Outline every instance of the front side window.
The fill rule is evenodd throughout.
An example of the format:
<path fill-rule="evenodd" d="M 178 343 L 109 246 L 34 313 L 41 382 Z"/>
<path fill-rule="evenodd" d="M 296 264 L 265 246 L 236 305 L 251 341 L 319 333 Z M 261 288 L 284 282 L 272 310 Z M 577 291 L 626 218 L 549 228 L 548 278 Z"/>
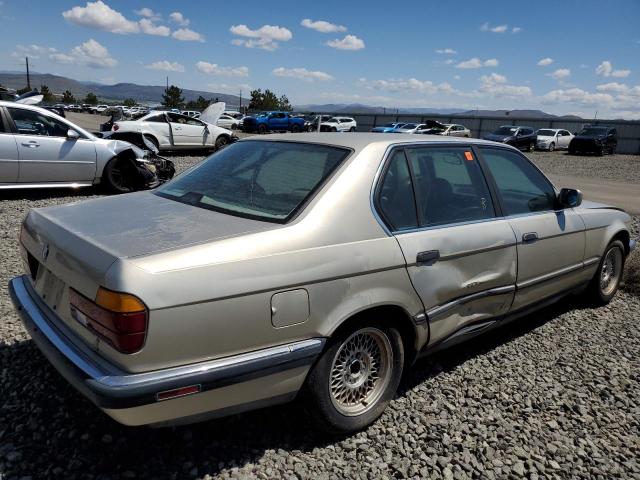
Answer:
<path fill-rule="evenodd" d="M 66 137 L 70 127 L 66 124 L 52 117 L 40 113 L 36 111 L 18 108 L 9 107 L 8 110 L 15 124 L 19 134 L 58 137 Z"/>
<path fill-rule="evenodd" d="M 144 121 L 148 122 L 161 123 L 166 123 L 166 120 L 164 114 L 159 114 L 148 117 Z"/>
<path fill-rule="evenodd" d="M 540 171 L 535 168 L 523 155 L 508 150 L 483 147 L 481 149 L 485 161 L 495 181 L 502 200 L 506 215 L 513 215 L 553 210 L 555 203 L 555 192 L 551 184 Z"/>
<path fill-rule="evenodd" d="M 399 231 L 417 228 L 418 224 L 416 212 L 416 207 L 411 178 L 406 158 L 403 150 L 396 150 L 391 157 L 388 164 L 383 181 L 380 185 L 378 193 L 378 203 L 382 216 L 393 231 Z"/>
<path fill-rule="evenodd" d="M 430 226 L 487 219 L 494 217 L 495 213 L 489 190 L 477 160 L 470 149 L 462 147 L 417 147 L 407 149 L 407 157 L 414 176 L 419 218 L 421 226 Z"/>
<path fill-rule="evenodd" d="M 197 167 L 156 190 L 157 195 L 194 206 L 267 221 L 284 222 L 312 195 L 350 153 L 347 149 L 316 144 L 287 142 L 247 141 L 233 144 L 209 157 Z"/>

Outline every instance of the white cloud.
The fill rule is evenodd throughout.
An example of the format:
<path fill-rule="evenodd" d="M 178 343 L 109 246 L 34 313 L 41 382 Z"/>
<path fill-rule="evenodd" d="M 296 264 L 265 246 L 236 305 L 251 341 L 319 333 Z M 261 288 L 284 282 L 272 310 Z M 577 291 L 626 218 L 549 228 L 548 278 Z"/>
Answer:
<path fill-rule="evenodd" d="M 539 66 L 547 66 L 551 65 L 554 61 L 553 59 L 549 57 L 545 57 L 538 61 L 537 64 Z"/>
<path fill-rule="evenodd" d="M 162 36 L 166 37 L 170 35 L 171 32 L 169 27 L 162 25 L 155 25 L 149 18 L 144 18 L 139 21 L 140 28 L 142 32 L 149 35 Z"/>
<path fill-rule="evenodd" d="M 218 93 L 229 93 L 238 94 L 241 89 L 244 93 L 242 98 L 247 98 L 248 96 L 247 92 L 249 92 L 254 88 L 248 84 L 233 84 L 233 85 L 222 83 L 211 83 L 206 86 L 212 90 Z"/>
<path fill-rule="evenodd" d="M 447 65 L 451 65 L 451 64 L 455 63 L 455 60 L 451 59 L 447 59 L 444 63 Z"/>
<path fill-rule="evenodd" d="M 190 20 L 184 17 L 182 13 L 177 11 L 170 13 L 169 17 L 171 20 L 180 26 L 185 27 L 189 25 L 190 24 Z"/>
<path fill-rule="evenodd" d="M 390 92 L 402 92 L 413 91 L 428 95 L 438 93 L 443 93 L 447 94 L 456 92 L 451 85 L 445 82 L 437 84 L 431 81 L 412 78 L 406 79 L 391 79 L 369 80 L 365 78 L 360 78 L 357 85 L 374 90 L 382 90 Z"/>
<path fill-rule="evenodd" d="M 145 7 L 138 10 L 136 10 L 133 12 L 139 16 L 147 18 L 151 20 L 156 21 L 161 19 L 161 15 L 158 13 L 147 7 Z"/>
<path fill-rule="evenodd" d="M 246 77 L 249 75 L 249 71 L 248 67 L 244 66 L 238 67 L 225 67 L 215 64 L 203 61 L 199 61 L 196 63 L 196 67 L 200 72 L 212 75 L 234 77 Z"/>
<path fill-rule="evenodd" d="M 62 13 L 64 19 L 74 24 L 118 34 L 127 34 L 138 33 L 140 29 L 138 23 L 127 19 L 119 12 L 113 9 L 100 0 L 93 2 L 87 2 L 85 7 L 76 6 Z"/>
<path fill-rule="evenodd" d="M 435 52 L 439 54 L 441 54 L 454 55 L 458 53 L 456 50 L 450 48 L 446 48 L 444 49 L 436 49 Z"/>
<path fill-rule="evenodd" d="M 273 70 L 272 73 L 273 75 L 281 77 L 286 77 L 295 78 L 307 81 L 325 81 L 332 80 L 334 77 L 329 74 L 325 72 L 319 71 L 311 71 L 304 68 L 293 68 L 289 69 L 282 67 L 280 67 Z"/>
<path fill-rule="evenodd" d="M 475 69 L 485 67 L 493 67 L 498 66 L 499 63 L 497 59 L 493 58 L 482 61 L 481 59 L 475 57 L 468 60 L 461 62 L 456 65 L 456 68 L 465 69 Z"/>
<path fill-rule="evenodd" d="M 322 33 L 328 33 L 343 32 L 348 31 L 346 27 L 341 25 L 337 25 L 323 20 L 314 21 L 310 19 L 304 19 L 300 22 L 302 26 L 315 30 Z"/>
<path fill-rule="evenodd" d="M 489 31 L 495 33 L 503 33 L 507 31 L 508 29 L 508 25 L 500 25 L 492 27 L 490 25 L 488 22 L 485 22 L 480 28 L 481 31 Z"/>
<path fill-rule="evenodd" d="M 231 42 L 235 45 L 242 46 L 248 48 L 258 48 L 270 51 L 277 49 L 280 42 L 289 41 L 293 36 L 290 30 L 279 26 L 265 25 L 256 30 L 252 30 L 243 24 L 238 25 L 234 25 L 230 27 L 230 32 L 238 36 L 247 38 L 235 39 Z"/>
<path fill-rule="evenodd" d="M 562 68 L 558 69 L 551 73 L 547 74 L 550 77 L 556 80 L 563 80 L 567 78 L 571 75 L 571 69 Z"/>
<path fill-rule="evenodd" d="M 204 37 L 203 35 L 188 28 L 181 28 L 174 31 L 171 36 L 176 39 L 182 41 L 195 41 L 204 42 Z"/>
<path fill-rule="evenodd" d="M 453 79 L 454 78 L 456 80 L 460 80 L 461 78 L 461 76 L 459 75 L 454 75 Z"/>
<path fill-rule="evenodd" d="M 543 103 L 570 103 L 593 106 L 594 105 L 611 105 L 614 100 L 610 94 L 600 93 L 591 93 L 578 88 L 564 89 L 553 90 L 542 96 L 541 99 Z"/>
<path fill-rule="evenodd" d="M 629 76 L 631 72 L 630 70 L 614 70 L 611 61 L 604 61 L 595 69 L 595 73 L 600 76 L 609 77 L 625 78 Z"/>
<path fill-rule="evenodd" d="M 601 84 L 596 86 L 597 91 L 601 91 L 619 93 L 626 93 L 631 89 L 627 85 L 615 82 L 609 82 L 611 83 Z M 634 88 L 636 88 L 640 90 L 640 86 Z"/>
<path fill-rule="evenodd" d="M 165 71 L 178 72 L 184 72 L 185 70 L 184 66 L 177 62 L 171 62 L 167 60 L 163 60 L 161 61 L 157 61 L 145 66 L 146 69 Z"/>
<path fill-rule="evenodd" d="M 92 38 L 68 52 L 61 52 L 54 48 L 35 45 L 23 46 L 19 44 L 11 55 L 13 57 L 20 58 L 26 56 L 33 58 L 45 58 L 55 64 L 86 66 L 93 68 L 106 68 L 116 66 L 118 61 L 113 58 L 105 47 L 93 39 Z"/>
<path fill-rule="evenodd" d="M 358 37 L 354 35 L 347 35 L 342 39 L 336 39 L 326 42 L 326 45 L 336 49 L 343 50 L 348 50 L 353 51 L 360 50 L 365 48 L 365 44 L 363 40 Z"/>
<path fill-rule="evenodd" d="M 526 86 L 508 85 L 506 76 L 495 73 L 491 73 L 490 75 L 483 75 L 480 79 L 481 81 L 480 92 L 496 97 L 503 98 L 508 98 L 521 99 L 531 97 L 533 93 L 530 87 Z"/>
<path fill-rule="evenodd" d="M 57 51 L 55 48 L 40 46 L 35 44 L 32 44 L 27 46 L 19 45 L 16 46 L 16 50 L 11 54 L 12 57 L 17 58 L 21 58 L 27 57 L 35 59 L 54 53 Z"/>
<path fill-rule="evenodd" d="M 519 33 L 523 30 L 522 29 L 521 27 L 513 27 L 511 31 L 515 34 L 515 33 Z"/>

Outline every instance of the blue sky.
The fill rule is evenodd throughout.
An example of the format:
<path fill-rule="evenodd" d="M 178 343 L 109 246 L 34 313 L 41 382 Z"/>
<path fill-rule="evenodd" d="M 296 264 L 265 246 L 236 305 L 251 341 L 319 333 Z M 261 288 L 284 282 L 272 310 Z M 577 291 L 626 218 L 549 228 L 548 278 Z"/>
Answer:
<path fill-rule="evenodd" d="M 20 70 L 27 55 L 33 70 L 106 83 L 164 84 L 166 74 L 171 82 L 185 88 L 232 93 L 251 88 L 268 88 L 287 95 L 294 104 L 321 103 L 362 103 L 390 107 L 539 108 L 552 113 L 569 113 L 628 118 L 640 118 L 640 0 L 592 0 L 540 1 L 521 4 L 511 1 L 400 2 L 344 1 L 266 1 L 223 2 L 219 0 L 174 2 L 126 0 L 60 1 L 0 0 L 0 70 Z"/>

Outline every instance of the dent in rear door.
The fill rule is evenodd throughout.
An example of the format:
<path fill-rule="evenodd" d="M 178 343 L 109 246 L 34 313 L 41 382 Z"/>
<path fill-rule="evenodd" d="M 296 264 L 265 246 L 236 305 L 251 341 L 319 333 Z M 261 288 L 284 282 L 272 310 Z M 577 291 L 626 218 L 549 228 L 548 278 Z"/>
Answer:
<path fill-rule="evenodd" d="M 409 276 L 424 305 L 430 324 L 431 334 L 429 345 L 437 343 L 464 327 L 480 322 L 486 322 L 507 312 L 511 305 L 515 289 L 517 255 L 513 230 L 506 220 L 495 217 L 494 203 L 479 165 L 471 149 L 463 147 L 411 147 L 406 149 L 406 158 L 402 150 L 393 151 L 378 188 L 378 207 L 382 217 L 394 234 L 405 256 Z M 414 219 L 406 211 L 413 211 Z"/>

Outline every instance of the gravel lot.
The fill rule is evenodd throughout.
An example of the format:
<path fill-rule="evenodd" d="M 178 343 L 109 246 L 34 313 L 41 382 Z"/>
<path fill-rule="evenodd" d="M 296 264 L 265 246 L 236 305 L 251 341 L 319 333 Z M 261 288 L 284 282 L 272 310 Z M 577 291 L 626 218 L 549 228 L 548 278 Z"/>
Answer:
<path fill-rule="evenodd" d="M 608 180 L 629 183 L 640 183 L 640 155 L 625 155 L 619 154 L 602 156 L 588 155 L 570 155 L 565 151 L 546 152 L 542 151 L 524 153 L 536 163 L 540 169 L 549 174 L 567 175 Z"/>
<path fill-rule="evenodd" d="M 1 194 L 0 207 L 1 236 L 0 293 L 0 392 L 0 479 L 39 478 L 89 479 L 134 478 L 341 478 L 547 478 L 640 478 L 640 325 L 637 319 L 640 308 L 640 297 L 621 291 L 609 306 L 591 310 L 572 298 L 502 329 L 418 363 L 403 381 L 399 394 L 381 420 L 365 431 L 346 438 L 329 438 L 314 432 L 299 403 L 176 429 L 127 428 L 114 423 L 68 385 L 41 356 L 20 325 L 5 288 L 8 280 L 22 271 L 16 241 L 20 222 L 29 208 L 80 200 L 101 193 L 89 190 L 73 195 L 63 192 Z M 599 162 L 613 163 L 614 157 L 581 157 L 569 160 L 562 152 L 549 159 L 538 153 L 531 155 L 546 170 L 560 167 L 595 175 L 605 174 Z M 638 160 L 622 158 L 628 167 L 623 179 L 640 178 Z M 179 171 L 197 162 L 200 157 L 174 157 Z M 640 217 L 634 218 L 635 237 L 640 233 Z M 591 168 L 577 168 L 594 158 Z"/>

